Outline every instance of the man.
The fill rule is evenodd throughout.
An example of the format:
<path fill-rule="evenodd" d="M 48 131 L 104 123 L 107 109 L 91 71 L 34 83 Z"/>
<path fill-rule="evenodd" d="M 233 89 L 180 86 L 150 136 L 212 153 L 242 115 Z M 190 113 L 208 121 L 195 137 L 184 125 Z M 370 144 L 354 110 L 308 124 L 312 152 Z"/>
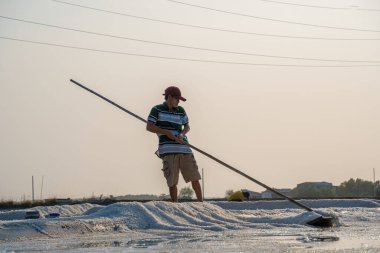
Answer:
<path fill-rule="evenodd" d="M 165 98 L 165 103 L 153 107 L 148 117 L 147 130 L 157 134 L 159 138 L 159 148 L 157 152 L 158 156 L 163 160 L 163 168 L 162 170 L 166 179 L 172 201 L 177 202 L 177 198 L 178 192 L 177 187 L 180 171 L 186 183 L 191 181 L 193 189 L 199 202 L 203 201 L 202 196 L 201 187 L 199 181 L 201 178 L 195 158 L 190 147 L 186 145 L 187 141 L 186 135 L 190 129 L 187 115 L 184 109 L 178 105 L 180 100 L 183 101 L 187 101 L 183 96 L 182 98 L 180 89 L 174 86 L 171 86 L 166 89 L 164 94 Z"/>

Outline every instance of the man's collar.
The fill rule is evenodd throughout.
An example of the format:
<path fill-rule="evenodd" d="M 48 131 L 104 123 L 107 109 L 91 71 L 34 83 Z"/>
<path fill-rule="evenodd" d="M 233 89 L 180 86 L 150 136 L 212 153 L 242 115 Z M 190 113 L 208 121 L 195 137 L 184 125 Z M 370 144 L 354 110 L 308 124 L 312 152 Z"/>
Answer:
<path fill-rule="evenodd" d="M 166 110 L 167 109 L 169 111 L 170 111 L 169 108 L 170 110 L 169 106 L 168 106 L 166 101 L 164 102 L 163 103 L 163 104 Z M 173 108 L 172 112 L 177 112 L 178 110 L 178 106 L 177 108 Z"/>

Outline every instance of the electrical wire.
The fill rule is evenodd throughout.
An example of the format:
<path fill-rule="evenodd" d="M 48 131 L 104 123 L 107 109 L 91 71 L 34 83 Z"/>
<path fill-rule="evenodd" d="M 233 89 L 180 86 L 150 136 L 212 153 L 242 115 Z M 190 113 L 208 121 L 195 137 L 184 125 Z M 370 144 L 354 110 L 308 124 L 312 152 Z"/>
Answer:
<path fill-rule="evenodd" d="M 255 66 L 278 67 L 296 67 L 315 68 L 348 67 L 380 67 L 380 65 L 365 64 L 359 65 L 303 65 L 281 64 L 273 64 L 259 63 L 239 62 L 221 61 L 207 60 L 197 59 L 183 58 L 162 56 L 143 54 L 139 54 L 127 52 L 115 51 L 97 49 L 81 47 L 59 44 L 51 43 L 36 41 L 22 39 L 0 36 L 0 39 L 15 41 L 49 46 L 65 48 L 97 52 L 113 54 L 133 56 L 170 60 L 183 61 L 191 62 L 214 63 L 222 64 L 239 65 Z"/>
<path fill-rule="evenodd" d="M 284 23 L 296 25 L 308 26 L 322 28 L 334 29 L 343 30 L 357 31 L 364 32 L 380 32 L 380 30 L 361 29 L 331 26 L 312 24 L 299 22 L 284 20 L 271 18 L 256 16 L 240 13 L 229 11 L 212 8 L 204 6 L 197 5 L 183 2 L 175 0 L 166 0 L 170 2 L 179 4 L 193 7 L 207 10 L 217 12 L 234 15 L 240 16 L 257 19 L 270 21 Z"/>
<path fill-rule="evenodd" d="M 268 2 L 276 4 L 288 5 L 304 7 L 317 8 L 325 9 L 338 10 L 347 10 L 364 11 L 380 11 L 380 9 L 363 9 L 355 7 L 336 7 L 328 6 L 312 5 L 302 4 L 289 2 L 270 0 L 257 0 L 259 1 Z"/>
<path fill-rule="evenodd" d="M 184 48 L 188 49 L 205 51 L 212 52 L 224 53 L 240 55 L 254 56 L 274 58 L 289 59 L 295 60 L 318 61 L 335 62 L 358 63 L 380 63 L 380 61 L 358 60 L 353 60 L 331 59 L 311 58 L 288 56 L 283 56 L 262 54 L 231 51 L 214 49 L 205 48 L 189 46 L 174 44 L 152 41 L 144 40 L 134 38 L 126 37 L 94 32 L 83 30 L 53 25 L 27 20 L 8 17 L 0 15 L 0 18 L 21 22 L 37 25 L 55 28 L 65 30 L 72 31 L 94 35 L 113 38 L 134 41 L 151 44 L 155 44 L 174 47 Z"/>
<path fill-rule="evenodd" d="M 75 4 L 59 0 L 50 0 L 59 3 L 91 10 L 95 11 L 129 17 L 132 18 L 145 20 L 153 22 L 156 22 L 173 25 L 187 27 L 214 31 L 231 33 L 247 35 L 261 36 L 270 37 L 292 39 L 303 39 L 312 40 L 343 41 L 351 41 L 380 40 L 380 38 L 334 38 L 318 37 L 296 36 L 288 35 L 270 34 L 242 31 L 226 29 L 217 28 L 202 26 L 187 24 L 158 19 L 156 19 L 139 16 L 129 14 L 106 10 L 92 7 L 83 5 Z"/>
<path fill-rule="evenodd" d="M 297 6 L 305 7 L 316 8 L 328 9 L 339 10 L 348 10 L 351 8 L 345 7 L 334 7 L 328 6 L 310 5 L 302 4 L 286 2 L 271 0 L 258 0 L 260 1 L 273 3 L 277 4 L 281 4 Z"/>

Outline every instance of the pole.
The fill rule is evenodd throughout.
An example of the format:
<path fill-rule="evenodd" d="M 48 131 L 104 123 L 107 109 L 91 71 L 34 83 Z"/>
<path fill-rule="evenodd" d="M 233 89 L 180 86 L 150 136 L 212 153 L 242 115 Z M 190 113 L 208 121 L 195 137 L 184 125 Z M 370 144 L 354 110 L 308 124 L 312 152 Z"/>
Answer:
<path fill-rule="evenodd" d="M 230 165 L 213 156 L 202 150 L 190 144 L 186 143 L 184 144 L 195 150 L 224 166 L 263 187 L 270 191 L 279 195 L 298 206 L 308 211 L 313 212 L 311 208 L 287 196 L 276 190 L 257 180 L 244 173 Z M 113 105 L 132 116 L 136 118 L 145 123 L 148 123 L 145 119 L 135 114 L 105 97 L 90 89 L 72 79 L 69 80 L 75 84 L 93 94 Z M 321 216 L 316 219 L 312 221 L 308 222 L 308 224 L 316 226 L 332 226 L 332 217 L 327 217 Z"/>
<path fill-rule="evenodd" d="M 41 190 L 40 194 L 40 198 L 42 201 L 43 184 L 44 182 L 44 176 L 42 176 Z"/>
<path fill-rule="evenodd" d="M 304 205 L 274 189 L 259 181 L 253 178 L 221 160 L 210 154 L 188 143 L 184 144 L 186 145 L 220 164 L 241 175 L 272 192 L 277 194 L 304 209 L 308 211 L 314 211 L 309 207 Z M 72 79 L 70 79 L 70 81 L 82 88 L 99 97 L 118 108 L 134 117 L 145 123 L 148 121 L 114 102 L 94 91 L 79 83 Z"/>
<path fill-rule="evenodd" d="M 35 199 L 34 198 L 34 176 L 32 176 L 32 202 L 33 204 Z"/>
<path fill-rule="evenodd" d="M 202 198 L 204 201 L 204 171 L 202 167 Z"/>
<path fill-rule="evenodd" d="M 373 186 L 374 190 L 373 188 L 374 192 L 374 198 L 376 198 L 376 183 L 375 172 L 375 168 L 373 168 L 373 182 L 374 188 Z"/>

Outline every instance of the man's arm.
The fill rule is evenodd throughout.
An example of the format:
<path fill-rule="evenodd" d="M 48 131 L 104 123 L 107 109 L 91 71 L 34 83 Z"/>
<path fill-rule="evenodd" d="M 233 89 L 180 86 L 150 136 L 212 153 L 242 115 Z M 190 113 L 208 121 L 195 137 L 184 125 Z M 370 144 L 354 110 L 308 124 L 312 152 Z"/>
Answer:
<path fill-rule="evenodd" d="M 184 128 L 181 133 L 184 137 L 190 130 L 190 128 L 189 124 L 185 124 L 187 125 L 184 125 Z"/>
<path fill-rule="evenodd" d="M 157 133 L 166 135 L 167 137 L 180 143 L 183 143 L 183 141 L 177 137 L 173 135 L 173 134 L 170 130 L 164 129 L 161 128 L 153 124 L 148 122 L 146 128 L 146 130 L 157 134 Z"/>

